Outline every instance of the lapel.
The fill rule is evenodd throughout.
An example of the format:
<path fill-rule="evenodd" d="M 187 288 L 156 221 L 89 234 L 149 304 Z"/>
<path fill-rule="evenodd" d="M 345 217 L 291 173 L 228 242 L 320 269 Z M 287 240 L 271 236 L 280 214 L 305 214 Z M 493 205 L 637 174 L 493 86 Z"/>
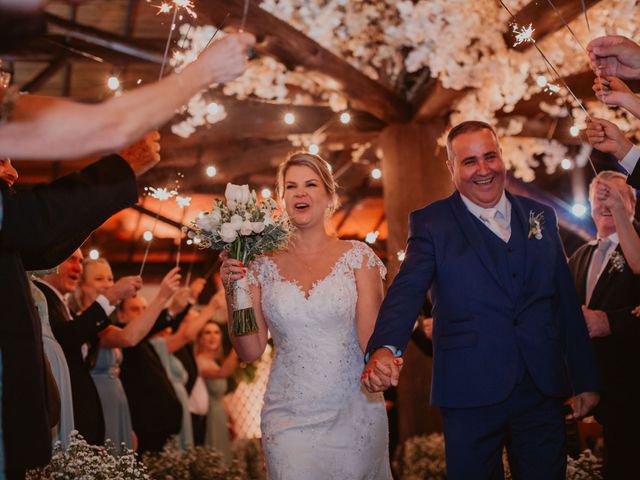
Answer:
<path fill-rule="evenodd" d="M 599 305 L 600 298 L 603 296 L 606 291 L 607 287 L 613 285 L 615 281 L 615 276 L 620 275 L 624 272 L 610 271 L 613 265 L 610 257 L 609 259 L 596 283 L 590 300 L 589 305 Z M 619 243 L 615 250 L 615 251 L 622 255 L 622 251 Z"/>
<path fill-rule="evenodd" d="M 490 253 L 486 244 L 478 227 L 474 222 L 471 214 L 462 200 L 457 190 L 450 198 L 453 212 L 463 234 L 471 247 L 475 252 L 486 269 L 507 294 L 509 295 L 510 289 L 503 283 L 498 274 L 496 265 L 492 262 Z"/>
<path fill-rule="evenodd" d="M 581 303 L 586 304 L 586 283 L 590 261 L 596 248 L 596 244 L 589 242 L 585 248 L 580 252 L 579 256 L 576 260 L 575 272 L 575 284 Z"/>

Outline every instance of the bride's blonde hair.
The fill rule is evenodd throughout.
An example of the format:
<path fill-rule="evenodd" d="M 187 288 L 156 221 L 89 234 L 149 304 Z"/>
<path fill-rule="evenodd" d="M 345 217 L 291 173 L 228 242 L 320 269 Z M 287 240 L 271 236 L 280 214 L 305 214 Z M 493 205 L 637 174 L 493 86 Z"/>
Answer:
<path fill-rule="evenodd" d="M 339 206 L 339 198 L 337 194 L 337 190 L 338 186 L 332 174 L 330 165 L 318 155 L 312 154 L 305 151 L 300 151 L 289 156 L 284 162 L 279 165 L 277 177 L 277 186 L 278 196 L 282 203 L 284 196 L 285 184 L 285 177 L 289 168 L 293 166 L 304 166 L 309 168 L 315 172 L 321 180 L 326 191 L 332 200 L 329 206 L 329 214 L 333 214 Z"/>

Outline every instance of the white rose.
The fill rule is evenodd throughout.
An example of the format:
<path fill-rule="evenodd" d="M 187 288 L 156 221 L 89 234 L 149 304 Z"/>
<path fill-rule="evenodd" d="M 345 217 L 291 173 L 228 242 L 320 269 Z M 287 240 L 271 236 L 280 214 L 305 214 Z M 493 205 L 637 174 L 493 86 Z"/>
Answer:
<path fill-rule="evenodd" d="M 258 234 L 263 232 L 265 228 L 265 224 L 262 222 L 253 222 L 252 224 L 252 228 L 254 233 Z"/>
<path fill-rule="evenodd" d="M 253 233 L 253 227 L 252 223 L 248 220 L 247 220 L 242 223 L 240 230 L 240 234 L 244 236 L 245 236 L 249 235 Z"/>
<path fill-rule="evenodd" d="M 241 215 L 234 214 L 230 219 L 230 223 L 236 231 L 240 230 L 241 227 L 244 221 L 244 220 Z"/>
<path fill-rule="evenodd" d="M 230 202 L 238 202 L 238 192 L 240 188 L 239 186 L 229 183 L 228 182 L 226 188 L 225 192 L 225 196 L 228 206 Z"/>
<path fill-rule="evenodd" d="M 235 241 L 238 235 L 236 230 L 231 223 L 223 223 L 220 230 L 220 236 L 224 243 L 231 243 Z"/>
<path fill-rule="evenodd" d="M 238 198 L 238 202 L 244 205 L 248 204 L 251 198 L 251 193 L 249 189 L 248 185 L 242 185 L 239 189 Z"/>

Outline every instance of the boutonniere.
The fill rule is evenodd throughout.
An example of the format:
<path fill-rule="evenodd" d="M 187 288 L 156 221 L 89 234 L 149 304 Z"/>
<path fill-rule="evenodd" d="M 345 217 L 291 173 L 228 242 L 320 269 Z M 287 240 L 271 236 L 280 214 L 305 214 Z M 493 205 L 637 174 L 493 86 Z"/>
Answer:
<path fill-rule="evenodd" d="M 626 261 L 623 254 L 617 250 L 614 250 L 610 257 L 610 262 L 611 266 L 608 271 L 609 274 L 613 273 L 614 271 L 621 272 L 623 271 L 626 264 Z"/>
<path fill-rule="evenodd" d="M 542 235 L 544 219 L 544 212 L 541 212 L 536 215 L 533 211 L 529 211 L 529 227 L 528 238 L 534 237 L 538 240 L 542 239 L 543 235 Z"/>

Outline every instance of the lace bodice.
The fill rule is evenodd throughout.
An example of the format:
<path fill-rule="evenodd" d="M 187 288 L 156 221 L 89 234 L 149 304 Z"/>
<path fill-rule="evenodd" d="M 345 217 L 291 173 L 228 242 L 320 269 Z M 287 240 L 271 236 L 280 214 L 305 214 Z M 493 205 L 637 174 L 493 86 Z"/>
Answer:
<path fill-rule="evenodd" d="M 351 246 L 336 262 L 327 276 L 315 282 L 307 295 L 296 281 L 283 278 L 276 263 L 270 257 L 262 257 L 254 262 L 248 276 L 249 282 L 260 285 L 262 309 L 276 348 L 276 357 L 273 362 L 270 384 L 277 384 L 282 387 L 288 400 L 296 403 L 312 405 L 316 401 L 340 402 L 340 391 L 346 395 L 359 387 L 359 382 L 354 383 L 354 378 L 359 379 L 363 363 L 363 355 L 357 340 L 356 319 L 356 306 L 358 295 L 355 278 L 355 270 L 362 268 L 378 268 L 382 277 L 386 276 L 386 269 L 374 252 L 362 242 L 351 241 Z M 266 402 L 273 394 L 274 388 L 267 390 Z M 331 398 L 325 398 L 326 391 L 333 391 Z"/>

